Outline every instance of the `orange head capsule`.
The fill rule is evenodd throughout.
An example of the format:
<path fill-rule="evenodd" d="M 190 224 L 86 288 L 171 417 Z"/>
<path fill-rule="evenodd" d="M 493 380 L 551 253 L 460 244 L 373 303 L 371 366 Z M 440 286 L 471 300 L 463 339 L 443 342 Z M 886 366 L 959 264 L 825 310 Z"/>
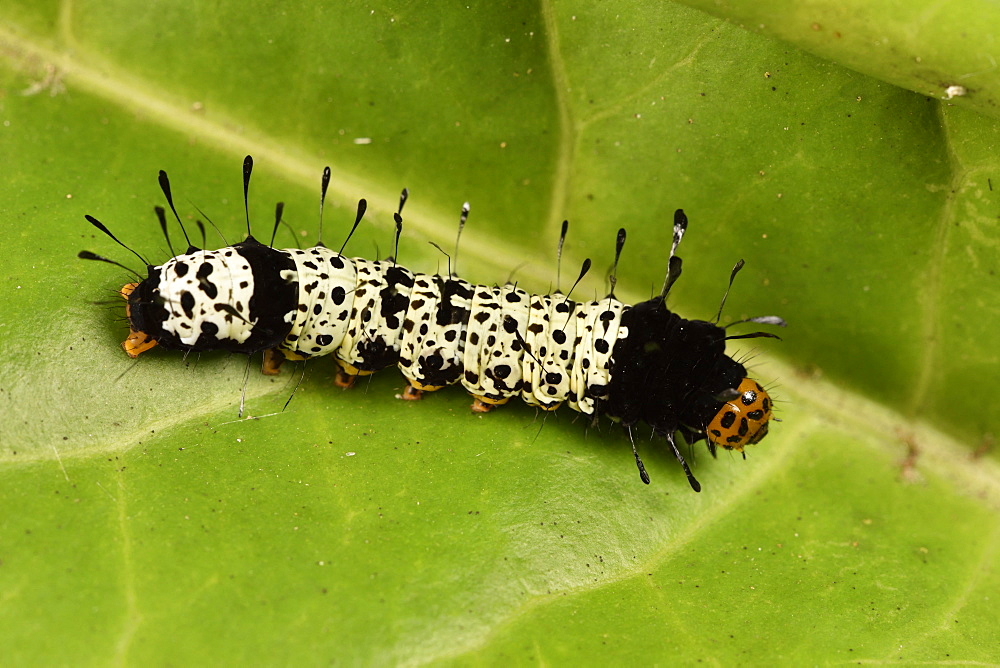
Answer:
<path fill-rule="evenodd" d="M 708 426 L 706 431 L 709 441 L 716 446 L 737 451 L 742 453 L 745 446 L 758 443 L 768 432 L 768 422 L 773 416 L 771 399 L 759 383 L 749 378 L 744 378 L 736 389 L 740 394 L 723 405 Z"/>

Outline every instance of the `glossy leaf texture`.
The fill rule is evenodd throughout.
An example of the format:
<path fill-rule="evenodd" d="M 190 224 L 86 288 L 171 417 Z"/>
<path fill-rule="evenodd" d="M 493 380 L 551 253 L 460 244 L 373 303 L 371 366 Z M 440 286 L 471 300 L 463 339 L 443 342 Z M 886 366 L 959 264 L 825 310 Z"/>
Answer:
<path fill-rule="evenodd" d="M 454 5 L 419 3 L 304 7 L 272 3 L 19 2 L 0 7 L 0 207 L 4 254 L 0 285 L 0 346 L 7 364 L 0 387 L 0 646 L 9 664 L 467 663 L 695 663 L 986 662 L 996 660 L 1000 477 L 994 441 L 1000 417 L 990 402 L 998 382 L 1000 129 L 985 104 L 997 91 L 986 74 L 962 98 L 945 100 L 886 73 L 919 43 L 938 71 L 958 77 L 968 40 L 955 29 L 923 32 L 896 4 L 870 3 L 872 15 L 899 50 L 865 51 L 859 39 L 846 40 L 842 55 L 752 32 L 682 4 L 641 2 Z M 790 322 L 782 341 L 735 341 L 731 348 L 776 395 L 781 420 L 746 459 L 689 449 L 704 491 L 695 495 L 661 441 L 639 442 L 653 484 L 640 484 L 625 435 L 609 422 L 593 427 L 567 410 L 543 416 L 521 405 L 475 417 L 457 388 L 416 403 L 397 401 L 403 379 L 390 369 L 348 393 L 335 388 L 329 359 L 265 379 L 241 356 L 150 353 L 133 362 L 123 354 L 122 268 L 75 259 L 86 248 L 143 272 L 141 262 L 85 222 L 91 213 L 154 264 L 170 256 L 151 209 L 164 202 L 155 178 L 165 168 L 188 231 L 202 244 L 193 220 L 210 218 L 209 246 L 239 241 L 245 233 L 240 166 L 248 152 L 257 162 L 248 202 L 255 236 L 267 238 L 277 200 L 286 204 L 278 246 L 316 242 L 320 170 L 333 167 L 323 239 L 339 247 L 362 196 L 370 214 L 347 251 L 366 258 L 393 254 L 391 218 L 402 186 L 410 189 L 399 261 L 418 271 L 446 271 L 454 241 L 461 204 L 471 202 L 471 218 L 454 262 L 467 279 L 547 291 L 556 285 L 555 248 L 562 220 L 572 221 L 560 278 L 565 289 L 585 257 L 596 267 L 573 295 L 604 295 L 618 227 L 629 230 L 616 292 L 631 301 L 649 298 L 663 281 L 674 208 L 692 220 L 680 252 L 686 263 L 670 304 L 688 318 L 713 318 L 734 262 L 747 260 L 726 304 L 723 323 L 774 312 Z M 813 23 L 831 26 L 840 9 L 812 2 Z M 244 387 L 250 420 L 236 418 Z"/>

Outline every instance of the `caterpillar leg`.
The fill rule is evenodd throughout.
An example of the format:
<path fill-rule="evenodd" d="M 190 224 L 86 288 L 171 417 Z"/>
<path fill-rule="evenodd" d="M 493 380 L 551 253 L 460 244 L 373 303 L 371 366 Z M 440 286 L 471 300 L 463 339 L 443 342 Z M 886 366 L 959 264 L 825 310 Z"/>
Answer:
<path fill-rule="evenodd" d="M 354 386 L 358 377 L 372 375 L 374 371 L 360 369 L 348 363 L 338 359 L 337 362 L 338 366 L 338 370 L 334 381 L 335 385 L 344 389 L 348 389 Z"/>
<path fill-rule="evenodd" d="M 472 412 L 482 414 L 490 412 L 496 406 L 505 404 L 509 401 L 509 397 L 505 397 L 500 399 L 495 399 L 483 396 L 473 395 L 474 401 L 471 407 Z"/>
<path fill-rule="evenodd" d="M 345 389 L 351 388 L 355 385 L 358 375 L 349 374 L 341 368 L 338 368 L 334 382 L 335 386 Z"/>
<path fill-rule="evenodd" d="M 415 381 L 404 375 L 407 381 L 407 384 L 403 392 L 402 397 L 404 400 L 413 401 L 421 400 L 425 392 L 433 392 L 442 389 L 443 386 L 438 386 L 426 385 L 419 382 Z"/>
<path fill-rule="evenodd" d="M 264 350 L 264 358 L 262 366 L 262 373 L 265 375 L 274 376 L 280 374 L 280 368 L 286 358 L 282 352 L 276 348 Z"/>

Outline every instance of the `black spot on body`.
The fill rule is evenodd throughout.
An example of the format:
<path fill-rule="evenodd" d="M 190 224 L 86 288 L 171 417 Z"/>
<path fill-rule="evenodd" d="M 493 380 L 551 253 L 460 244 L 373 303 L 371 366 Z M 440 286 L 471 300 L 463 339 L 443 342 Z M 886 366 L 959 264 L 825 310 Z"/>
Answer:
<path fill-rule="evenodd" d="M 195 298 L 190 292 L 184 291 L 181 296 L 181 306 L 186 316 L 190 319 L 194 317 L 193 311 L 195 304 Z"/>

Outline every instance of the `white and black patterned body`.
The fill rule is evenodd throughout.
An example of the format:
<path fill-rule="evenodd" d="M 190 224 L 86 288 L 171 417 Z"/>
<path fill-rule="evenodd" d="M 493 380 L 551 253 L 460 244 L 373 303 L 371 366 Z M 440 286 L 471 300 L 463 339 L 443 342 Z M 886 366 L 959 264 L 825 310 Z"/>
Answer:
<path fill-rule="evenodd" d="M 232 247 L 177 256 L 158 267 L 150 267 L 148 277 L 129 294 L 131 327 L 156 339 L 163 347 L 188 351 L 223 350 L 246 353 L 275 349 L 287 358 L 298 360 L 332 354 L 348 375 L 368 374 L 396 364 L 413 387 L 427 391 L 460 382 L 470 394 L 490 405 L 520 397 L 530 404 L 550 411 L 566 401 L 575 410 L 591 415 L 607 398 L 611 381 L 612 349 L 629 331 L 620 324 L 626 306 L 612 297 L 592 302 L 575 302 L 559 294 L 534 296 L 512 285 L 499 286 L 473 285 L 455 277 L 412 273 L 394 262 L 349 258 L 327 248 L 276 250 L 250 240 Z"/>

